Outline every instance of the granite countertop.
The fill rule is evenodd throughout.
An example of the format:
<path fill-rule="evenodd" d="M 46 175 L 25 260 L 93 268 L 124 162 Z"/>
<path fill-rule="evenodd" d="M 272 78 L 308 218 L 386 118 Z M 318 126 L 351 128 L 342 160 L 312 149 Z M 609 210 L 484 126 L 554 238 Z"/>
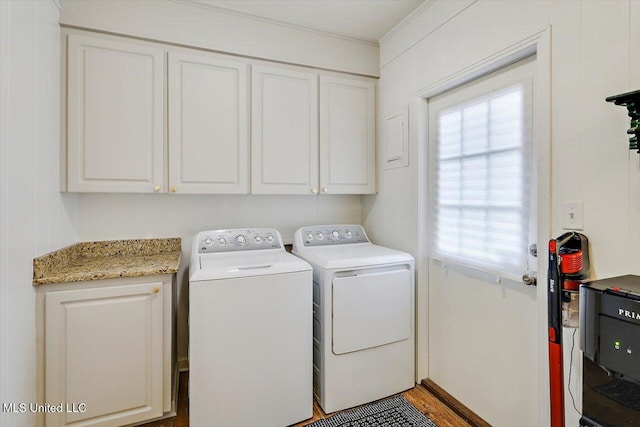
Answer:
<path fill-rule="evenodd" d="M 73 282 L 164 274 L 171 274 L 177 272 L 180 264 L 181 256 L 181 238 L 164 238 L 162 239 L 145 239 L 87 242 L 77 243 L 34 259 L 33 264 L 33 285 Z"/>

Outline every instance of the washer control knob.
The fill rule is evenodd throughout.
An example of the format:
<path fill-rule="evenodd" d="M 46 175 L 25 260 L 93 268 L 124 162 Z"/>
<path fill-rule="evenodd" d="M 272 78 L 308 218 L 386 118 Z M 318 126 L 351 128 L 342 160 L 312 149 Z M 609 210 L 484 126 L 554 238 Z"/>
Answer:
<path fill-rule="evenodd" d="M 336 239 L 338 239 L 340 236 L 339 232 L 336 230 L 335 230 L 332 232 L 332 236 Z"/>
<path fill-rule="evenodd" d="M 352 232 L 348 230 L 347 230 L 345 234 L 347 238 L 351 238 L 352 236 Z"/>
<path fill-rule="evenodd" d="M 220 245 L 224 245 L 226 244 L 226 240 L 225 239 L 221 237 L 221 238 L 218 239 L 219 246 Z"/>
<path fill-rule="evenodd" d="M 309 240 L 313 240 L 314 237 L 313 233 L 309 232 L 306 235 L 306 239 Z"/>
<path fill-rule="evenodd" d="M 261 244 L 263 240 L 262 237 L 257 235 L 254 239 L 256 243 Z"/>
<path fill-rule="evenodd" d="M 266 239 L 268 242 L 273 242 L 274 238 L 272 235 L 268 235 L 267 234 Z"/>
<path fill-rule="evenodd" d="M 209 237 L 205 238 L 204 241 L 205 245 L 209 246 L 210 245 L 213 243 L 213 239 Z"/>
<path fill-rule="evenodd" d="M 236 243 L 240 245 L 244 245 L 246 241 L 246 240 L 245 236 L 242 235 L 238 235 L 235 239 Z"/>
<path fill-rule="evenodd" d="M 322 240 L 324 237 L 323 233 L 322 232 L 318 232 L 316 235 L 316 236 L 318 240 Z"/>

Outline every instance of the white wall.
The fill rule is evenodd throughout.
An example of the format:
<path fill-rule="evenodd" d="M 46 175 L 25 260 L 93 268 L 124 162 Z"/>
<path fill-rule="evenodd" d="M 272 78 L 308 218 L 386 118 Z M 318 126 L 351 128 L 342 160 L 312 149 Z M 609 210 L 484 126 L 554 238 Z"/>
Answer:
<path fill-rule="evenodd" d="M 561 234 L 561 206 L 564 201 L 582 200 L 584 204 L 584 233 L 590 237 L 594 279 L 629 273 L 640 274 L 640 176 L 638 154 L 629 152 L 625 131 L 630 125 L 625 109 L 604 102 L 605 96 L 640 88 L 640 67 L 638 58 L 640 51 L 640 2 L 636 1 L 505 1 L 437 0 L 427 4 L 423 11 L 381 40 L 381 78 L 379 82 L 379 117 L 410 104 L 410 166 L 404 169 L 378 170 L 379 194 L 363 197 L 363 223 L 373 238 L 385 244 L 417 254 L 418 241 L 417 210 L 419 172 L 417 166 L 418 140 L 414 93 L 462 70 L 521 41 L 551 25 L 551 122 L 552 126 L 551 203 L 551 237 Z M 482 397 L 465 396 L 462 402 L 490 422 L 500 425 L 500 405 L 488 407 L 482 403 Z M 444 378 L 437 382 L 455 396 L 466 386 Z M 443 313 L 440 325 L 456 325 L 456 310 Z M 569 425 L 575 425 L 577 418 L 574 411 L 567 409 Z M 541 422 L 546 422 L 545 408 L 541 408 Z M 454 364 L 461 356 L 453 354 L 450 359 Z M 546 390 L 531 390 L 545 397 Z M 438 378 L 438 372 L 429 372 L 430 376 Z M 445 344 L 431 341 L 430 345 Z"/>
<path fill-rule="evenodd" d="M 58 190 L 59 112 L 60 47 L 59 10 L 54 1 L 0 1 L 1 54 L 0 69 L 0 309 L 0 403 L 35 402 L 35 292 L 32 286 L 32 258 L 76 241 L 75 223 L 77 207 L 75 195 L 60 194 Z M 0 412 L 0 426 L 34 426 L 33 414 L 13 414 Z"/>
<path fill-rule="evenodd" d="M 361 223 L 361 209 L 360 196 L 321 195 L 317 196 L 269 196 L 247 195 L 210 196 L 204 195 L 128 194 L 79 194 L 80 217 L 78 225 L 79 239 L 85 241 L 137 238 L 170 237 L 181 237 L 183 256 L 178 278 L 178 359 L 186 359 L 188 354 L 188 270 L 193 236 L 200 231 L 210 229 L 257 227 L 274 227 L 282 233 L 284 239 L 292 240 L 294 231 L 304 225 L 339 223 Z"/>
<path fill-rule="evenodd" d="M 134 36 L 260 58 L 368 75 L 377 76 L 379 69 L 379 49 L 377 45 L 339 36 L 305 30 L 301 28 L 245 16 L 189 1 L 169 0 L 62 0 L 61 24 Z"/>

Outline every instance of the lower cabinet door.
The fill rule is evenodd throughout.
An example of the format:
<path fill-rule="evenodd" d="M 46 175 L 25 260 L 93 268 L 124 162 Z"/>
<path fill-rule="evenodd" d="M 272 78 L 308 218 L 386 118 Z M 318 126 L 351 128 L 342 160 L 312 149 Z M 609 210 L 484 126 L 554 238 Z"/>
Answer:
<path fill-rule="evenodd" d="M 50 292 L 45 296 L 46 404 L 60 407 L 61 412 L 46 412 L 46 427 L 73 425 L 114 426 L 132 423 L 161 416 L 163 412 L 162 392 L 163 388 L 163 290 L 161 282 Z"/>

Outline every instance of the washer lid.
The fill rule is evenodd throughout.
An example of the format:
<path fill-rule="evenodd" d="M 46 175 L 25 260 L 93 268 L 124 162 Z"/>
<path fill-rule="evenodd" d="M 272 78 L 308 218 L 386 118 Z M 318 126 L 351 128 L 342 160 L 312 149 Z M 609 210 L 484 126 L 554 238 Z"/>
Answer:
<path fill-rule="evenodd" d="M 294 253 L 324 269 L 335 269 L 361 267 L 406 262 L 413 262 L 414 258 L 410 254 L 396 250 L 368 243 L 357 243 L 359 244 L 342 245 L 327 247 L 297 247 Z"/>
<path fill-rule="evenodd" d="M 190 282 L 259 276 L 280 274 L 311 270 L 311 266 L 302 260 L 284 251 L 278 250 L 259 251 L 239 253 L 205 254 L 194 258 L 190 266 Z"/>

